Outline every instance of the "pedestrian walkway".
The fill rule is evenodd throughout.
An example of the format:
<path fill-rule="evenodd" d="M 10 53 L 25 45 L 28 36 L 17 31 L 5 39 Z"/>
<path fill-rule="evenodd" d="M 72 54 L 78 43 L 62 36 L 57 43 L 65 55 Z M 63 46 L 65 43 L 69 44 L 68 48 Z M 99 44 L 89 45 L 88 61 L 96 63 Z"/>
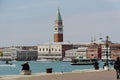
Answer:
<path fill-rule="evenodd" d="M 118 80 L 116 78 L 116 74 L 115 70 L 104 71 L 100 70 L 101 71 L 78 71 L 67 73 L 59 73 L 45 74 L 47 73 L 42 74 L 42 73 L 34 75 L 21 75 L 14 77 L 16 76 L 8 76 L 4 77 L 6 76 L 0 77 L 0 80 Z"/>

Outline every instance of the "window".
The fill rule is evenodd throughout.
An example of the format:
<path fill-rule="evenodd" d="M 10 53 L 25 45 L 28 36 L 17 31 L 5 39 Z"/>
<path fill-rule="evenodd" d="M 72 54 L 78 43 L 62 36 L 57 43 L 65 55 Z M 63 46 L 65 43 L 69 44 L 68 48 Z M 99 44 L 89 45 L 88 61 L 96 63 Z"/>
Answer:
<path fill-rule="evenodd" d="M 49 51 L 51 51 L 50 48 Z"/>
<path fill-rule="evenodd" d="M 62 31 L 62 28 L 59 28 L 60 31 Z"/>
<path fill-rule="evenodd" d="M 41 51 L 41 48 L 39 48 L 39 51 Z"/>
<path fill-rule="evenodd" d="M 57 51 L 57 49 L 54 50 Z"/>
<path fill-rule="evenodd" d="M 52 48 L 52 51 L 54 51 L 54 48 Z"/>
<path fill-rule="evenodd" d="M 48 51 L 48 48 L 46 48 L 46 51 Z"/>
<path fill-rule="evenodd" d="M 94 54 L 91 54 L 91 56 L 94 56 Z"/>
<path fill-rule="evenodd" d="M 94 50 L 90 50 L 90 52 L 94 52 Z"/>
<path fill-rule="evenodd" d="M 44 52 L 44 47 L 43 50 Z"/>
<path fill-rule="evenodd" d="M 54 29 L 57 30 L 57 28 Z"/>
<path fill-rule="evenodd" d="M 59 48 L 59 53 L 61 51 Z"/>

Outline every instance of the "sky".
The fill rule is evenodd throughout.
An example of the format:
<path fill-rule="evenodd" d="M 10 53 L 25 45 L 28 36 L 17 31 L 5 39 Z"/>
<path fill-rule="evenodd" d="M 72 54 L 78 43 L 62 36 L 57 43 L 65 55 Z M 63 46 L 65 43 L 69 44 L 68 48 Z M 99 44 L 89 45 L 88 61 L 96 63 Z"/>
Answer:
<path fill-rule="evenodd" d="M 97 40 L 100 36 L 101 37 L 105 40 L 105 38 L 108 34 L 110 40 L 116 43 L 120 43 L 120 0 L 0 0 L 0 47 L 12 46 L 14 45 L 16 46 L 25 45 L 23 46 L 43 44 L 47 42 L 53 42 L 53 35 L 54 23 L 58 7 L 60 11 L 62 17 L 64 28 L 64 41 L 67 42 L 67 41 L 74 42 L 90 42 L 93 38 Z"/>

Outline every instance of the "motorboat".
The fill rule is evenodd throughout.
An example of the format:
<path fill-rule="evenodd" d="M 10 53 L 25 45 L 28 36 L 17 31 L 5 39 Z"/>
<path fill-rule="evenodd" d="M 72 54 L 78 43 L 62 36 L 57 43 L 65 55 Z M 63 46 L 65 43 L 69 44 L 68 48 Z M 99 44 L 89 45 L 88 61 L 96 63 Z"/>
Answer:
<path fill-rule="evenodd" d="M 63 58 L 63 60 L 61 61 L 66 62 L 71 62 L 73 60 L 70 58 Z"/>
<path fill-rule="evenodd" d="M 93 59 L 83 58 L 77 58 L 79 57 L 72 59 L 71 64 L 72 65 L 93 65 L 96 60 L 97 59 Z"/>
<path fill-rule="evenodd" d="M 35 61 L 46 62 L 51 62 L 56 60 L 48 59 L 38 59 Z"/>
<path fill-rule="evenodd" d="M 5 64 L 12 65 L 12 63 L 8 61 L 6 61 Z"/>

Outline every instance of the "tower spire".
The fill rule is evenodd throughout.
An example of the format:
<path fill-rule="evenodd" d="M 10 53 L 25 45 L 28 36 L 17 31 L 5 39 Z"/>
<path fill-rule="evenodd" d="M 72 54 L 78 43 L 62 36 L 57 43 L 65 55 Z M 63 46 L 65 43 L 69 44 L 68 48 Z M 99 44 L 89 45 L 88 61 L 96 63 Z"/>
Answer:
<path fill-rule="evenodd" d="M 62 20 L 59 8 L 57 10 L 57 15 L 55 20 L 58 21 L 62 21 Z"/>
<path fill-rule="evenodd" d="M 63 42 L 63 25 L 61 16 L 59 8 L 57 10 L 56 20 L 55 18 L 54 32 L 54 42 Z"/>

